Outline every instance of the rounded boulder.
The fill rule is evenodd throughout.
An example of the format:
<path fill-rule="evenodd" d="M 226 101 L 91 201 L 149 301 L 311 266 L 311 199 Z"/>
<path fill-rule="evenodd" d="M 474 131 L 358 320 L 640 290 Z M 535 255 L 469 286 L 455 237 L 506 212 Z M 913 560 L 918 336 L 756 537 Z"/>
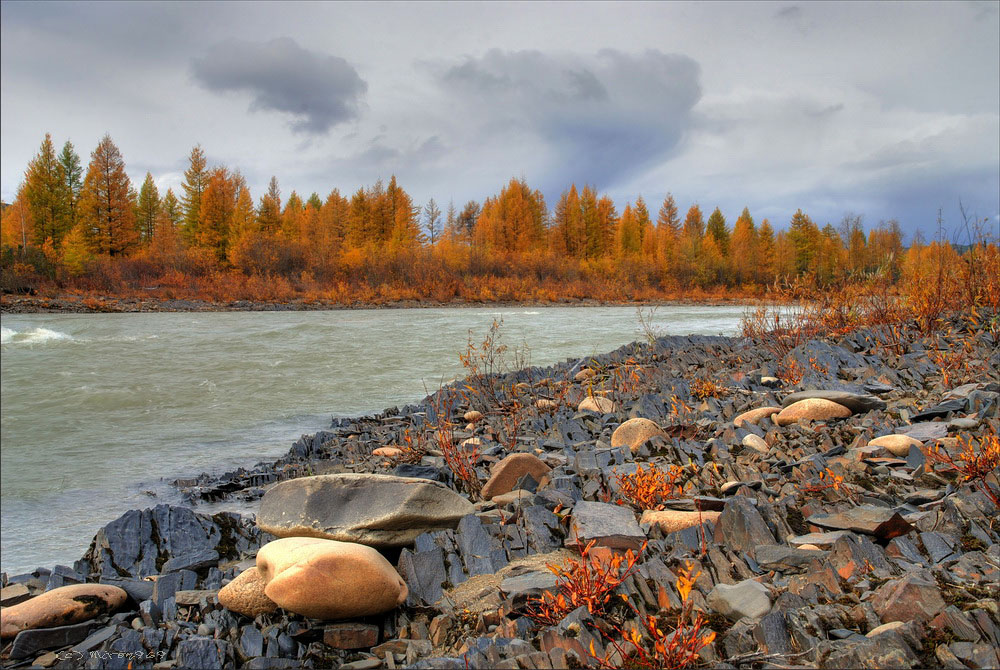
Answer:
<path fill-rule="evenodd" d="M 762 407 L 745 412 L 734 418 L 733 422 L 735 427 L 739 427 L 744 423 L 748 423 L 757 424 L 761 419 L 781 412 L 781 407 Z"/>
<path fill-rule="evenodd" d="M 408 592 L 406 584 L 390 563 L 376 550 L 365 545 L 313 538 L 292 537 L 277 540 L 264 545 L 257 554 L 257 570 L 265 585 L 264 594 L 283 609 L 307 617 L 327 620 L 351 618 L 378 614 L 390 611 L 405 602 Z"/>
<path fill-rule="evenodd" d="M 511 492 L 519 479 L 526 474 L 530 475 L 536 482 L 540 482 L 543 476 L 552 469 L 533 454 L 523 453 L 515 453 L 507 456 L 491 467 L 491 476 L 481 490 L 482 499 L 490 500 L 495 496 Z"/>
<path fill-rule="evenodd" d="M 611 413 L 617 411 L 618 407 L 617 403 L 603 396 L 588 396 L 581 401 L 578 406 L 578 411 L 589 411 L 601 414 Z"/>
<path fill-rule="evenodd" d="M 869 441 L 867 446 L 874 446 L 884 448 L 895 456 L 902 458 L 906 457 L 912 447 L 922 447 L 922 442 L 906 435 L 893 434 L 879 437 Z"/>
<path fill-rule="evenodd" d="M 633 453 L 637 452 L 643 443 L 655 436 L 665 436 L 665 434 L 655 422 L 644 418 L 632 418 L 618 426 L 612 434 L 611 439 L 611 447 L 628 446 Z"/>
<path fill-rule="evenodd" d="M 281 482 L 268 489 L 262 499 L 257 524 L 261 529 L 278 537 L 310 537 L 358 543 L 376 547 L 401 547 L 410 545 L 419 534 L 430 531 L 456 528 L 461 518 L 476 511 L 471 502 L 443 484 L 426 479 L 362 473 L 344 473 L 299 478 Z"/>
<path fill-rule="evenodd" d="M 57 588 L 13 606 L 4 608 L 0 612 L 0 638 L 6 639 L 14 637 L 23 630 L 63 626 L 83 622 L 115 611 L 126 601 L 127 593 L 122 589 L 114 586 L 99 584 L 78 584 Z"/>
<path fill-rule="evenodd" d="M 265 594 L 265 584 L 256 567 L 251 567 L 243 572 L 220 590 L 218 594 L 218 602 L 228 610 L 253 618 L 261 614 L 273 613 L 279 606 Z"/>
<path fill-rule="evenodd" d="M 830 400 L 815 398 L 810 398 L 793 403 L 781 410 L 775 417 L 775 423 L 780 426 L 786 426 L 797 422 L 809 420 L 814 421 L 823 421 L 833 419 L 846 418 L 852 416 L 852 411 L 846 407 Z"/>

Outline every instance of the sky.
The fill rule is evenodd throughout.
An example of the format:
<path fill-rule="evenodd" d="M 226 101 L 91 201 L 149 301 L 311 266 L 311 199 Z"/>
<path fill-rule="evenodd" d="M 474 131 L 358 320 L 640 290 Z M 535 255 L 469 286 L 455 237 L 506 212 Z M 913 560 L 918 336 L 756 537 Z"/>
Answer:
<path fill-rule="evenodd" d="M 683 210 L 697 202 L 706 213 L 718 206 L 732 224 L 742 208 L 782 229 L 799 207 L 821 226 L 860 213 L 868 227 L 896 218 L 905 232 L 934 236 L 939 208 L 951 237 L 959 231 L 960 205 L 1000 233 L 1000 2 L 941 3 L 773 2 L 290 3 L 4 2 L 0 6 L 0 196 L 9 203 L 47 131 L 57 145 L 71 139 L 84 162 L 105 132 L 118 144 L 135 183 L 150 171 L 161 190 L 179 188 L 191 148 L 200 143 L 211 164 L 240 169 L 257 199 L 275 174 L 284 195 L 352 191 L 393 174 L 420 205 L 433 197 L 442 209 L 495 195 L 513 176 L 544 192 L 550 209 L 569 184 L 591 184 L 614 199 L 619 211 L 641 194 L 654 214 L 669 191 Z"/>

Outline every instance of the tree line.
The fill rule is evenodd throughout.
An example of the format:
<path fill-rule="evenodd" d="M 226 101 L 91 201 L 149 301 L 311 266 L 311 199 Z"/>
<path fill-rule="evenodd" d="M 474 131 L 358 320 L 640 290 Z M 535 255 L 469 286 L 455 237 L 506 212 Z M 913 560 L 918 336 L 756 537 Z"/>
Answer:
<path fill-rule="evenodd" d="M 528 299 L 653 297 L 694 290 L 731 290 L 754 293 L 785 278 L 803 278 L 819 287 L 881 271 L 896 279 L 903 271 L 905 249 L 899 224 L 891 220 L 866 231 L 860 216 L 848 215 L 838 225 L 819 226 L 799 209 L 784 230 L 776 230 L 767 219 L 756 221 L 746 207 L 731 225 L 717 206 L 706 216 L 697 203 L 684 212 L 668 192 L 654 215 L 641 195 L 619 210 L 611 198 L 590 186 L 569 185 L 550 211 L 543 194 L 520 179 L 512 179 L 494 196 L 441 210 L 434 198 L 421 207 L 393 177 L 343 195 L 335 188 L 324 197 L 315 192 L 304 198 L 294 191 L 284 197 L 275 176 L 256 201 L 239 171 L 222 165 L 210 166 L 200 145 L 191 150 L 180 193 L 160 193 L 150 172 L 137 189 L 128 176 L 121 152 L 109 136 L 102 137 L 85 168 L 69 140 L 58 151 L 48 133 L 28 166 L 13 203 L 4 206 L 0 235 L 5 273 L 66 286 L 94 287 L 92 280 L 122 292 L 144 285 L 181 287 L 202 277 L 255 278 L 258 288 L 270 280 L 298 293 L 337 287 L 334 296 L 350 298 L 352 289 L 381 290 L 393 286 L 416 299 Z M 519 287 L 516 297 L 490 288 L 502 285 Z"/>

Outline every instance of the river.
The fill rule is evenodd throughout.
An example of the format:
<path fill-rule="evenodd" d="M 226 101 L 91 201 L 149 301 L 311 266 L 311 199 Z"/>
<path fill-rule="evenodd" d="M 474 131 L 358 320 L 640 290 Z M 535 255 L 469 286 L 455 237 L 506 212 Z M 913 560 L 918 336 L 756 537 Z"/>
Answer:
<path fill-rule="evenodd" d="M 479 342 L 494 319 L 502 319 L 503 341 L 512 349 L 527 350 L 532 365 L 543 365 L 608 351 L 646 336 L 635 307 L 495 307 L 271 312 L 1 315 L 0 401 L 0 568 L 11 574 L 72 562 L 82 556 L 98 528 L 128 510 L 179 500 L 169 483 L 172 479 L 245 466 L 283 455 L 299 435 L 326 429 L 332 416 L 356 416 L 414 402 L 463 372 L 457 354 L 464 351 L 470 335 Z M 735 334 L 744 309 L 740 306 L 663 306 L 643 313 L 655 334 Z"/>

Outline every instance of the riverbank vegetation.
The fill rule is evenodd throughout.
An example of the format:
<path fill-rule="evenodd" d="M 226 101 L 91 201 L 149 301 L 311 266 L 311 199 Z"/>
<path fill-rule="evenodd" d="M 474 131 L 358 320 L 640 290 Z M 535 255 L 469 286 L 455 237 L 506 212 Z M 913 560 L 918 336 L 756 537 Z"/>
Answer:
<path fill-rule="evenodd" d="M 963 214 L 958 231 L 946 231 L 941 219 L 932 240 L 917 235 L 906 248 L 899 223 L 888 220 L 866 230 L 861 216 L 848 215 L 837 225 L 820 226 L 799 209 L 788 223 L 758 220 L 746 208 L 730 223 L 718 207 L 709 212 L 696 203 L 685 210 L 669 193 L 658 207 L 638 197 L 622 206 L 589 186 L 570 185 L 552 207 L 522 179 L 513 179 L 495 196 L 461 205 L 416 204 L 395 177 L 345 193 L 284 194 L 273 176 L 266 192 L 255 199 L 238 169 L 209 164 L 200 145 L 191 150 L 180 193 L 160 192 L 151 173 L 138 186 L 129 179 L 121 152 L 108 135 L 95 148 L 86 169 L 70 141 L 59 150 L 47 134 L 11 204 L 4 204 L 0 232 L 0 286 L 4 293 L 156 300 L 299 302 L 344 305 L 410 302 L 506 302 L 713 300 L 863 294 L 883 303 L 864 306 L 876 310 L 918 302 L 921 315 L 931 319 L 953 297 L 996 293 L 999 258 L 995 224 Z M 855 304 L 845 298 L 833 319 Z M 962 244 L 948 242 L 947 232 Z"/>

